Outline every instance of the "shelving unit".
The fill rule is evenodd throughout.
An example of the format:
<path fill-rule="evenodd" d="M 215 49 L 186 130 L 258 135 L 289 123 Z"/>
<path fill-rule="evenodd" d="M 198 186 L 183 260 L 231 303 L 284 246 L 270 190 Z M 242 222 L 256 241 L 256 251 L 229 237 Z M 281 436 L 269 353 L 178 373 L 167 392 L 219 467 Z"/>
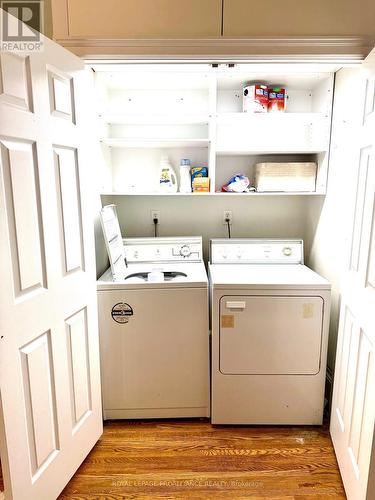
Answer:
<path fill-rule="evenodd" d="M 317 67 L 298 65 L 288 69 L 283 65 L 238 65 L 234 67 L 214 68 L 206 64 L 182 65 L 154 65 L 124 66 L 115 73 L 100 71 L 96 74 L 98 111 L 103 159 L 102 194 L 150 196 L 301 196 L 324 195 L 326 189 L 333 89 L 333 70 L 324 65 Z M 279 192 L 265 193 L 228 193 L 218 192 L 223 184 L 234 174 L 243 173 L 252 180 L 256 163 L 265 161 L 282 162 L 315 161 L 318 167 L 316 191 L 312 193 Z M 208 165 L 211 193 L 158 194 L 159 160 L 166 154 L 175 168 L 177 176 L 180 158 L 189 158 L 193 166 Z M 285 85 L 289 97 L 286 113 L 242 113 L 242 86 L 249 81 L 257 81 L 275 85 Z"/>

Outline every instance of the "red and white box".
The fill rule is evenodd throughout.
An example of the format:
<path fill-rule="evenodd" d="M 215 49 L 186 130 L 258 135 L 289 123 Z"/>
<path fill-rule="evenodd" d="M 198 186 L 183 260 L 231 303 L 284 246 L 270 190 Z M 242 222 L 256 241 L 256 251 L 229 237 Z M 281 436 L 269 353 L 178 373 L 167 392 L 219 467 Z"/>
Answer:
<path fill-rule="evenodd" d="M 246 84 L 243 89 L 243 112 L 252 113 L 267 113 L 268 109 L 268 86 L 263 84 L 255 83 L 257 84 Z"/>
<path fill-rule="evenodd" d="M 268 112 L 284 112 L 286 108 L 286 89 L 278 87 L 270 88 L 269 87 L 268 106 Z"/>

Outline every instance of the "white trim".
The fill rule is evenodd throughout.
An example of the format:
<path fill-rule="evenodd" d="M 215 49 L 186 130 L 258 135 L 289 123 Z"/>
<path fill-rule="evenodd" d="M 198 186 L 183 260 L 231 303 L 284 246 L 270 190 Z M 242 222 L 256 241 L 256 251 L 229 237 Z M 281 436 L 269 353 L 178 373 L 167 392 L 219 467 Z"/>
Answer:
<path fill-rule="evenodd" d="M 120 58 L 135 59 L 159 59 L 168 60 L 177 58 L 181 60 L 193 59 L 227 60 L 232 57 L 238 60 L 248 59 L 259 60 L 329 60 L 356 61 L 363 60 L 373 47 L 375 41 L 367 37 L 349 37 L 264 37 L 242 38 L 160 39 L 140 39 L 56 38 L 56 41 L 78 55 L 87 59 L 116 59 Z"/>

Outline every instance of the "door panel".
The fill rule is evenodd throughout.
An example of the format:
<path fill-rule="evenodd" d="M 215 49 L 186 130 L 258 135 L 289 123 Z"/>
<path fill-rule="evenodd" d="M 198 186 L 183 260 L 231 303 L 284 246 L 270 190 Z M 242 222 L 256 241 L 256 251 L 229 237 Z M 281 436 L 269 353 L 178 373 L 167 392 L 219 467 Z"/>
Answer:
<path fill-rule="evenodd" d="M 360 253 L 361 249 L 364 250 L 363 240 L 362 240 L 364 228 L 363 226 L 366 197 L 366 190 L 368 185 L 369 169 L 369 164 L 371 151 L 371 147 L 368 146 L 361 149 L 359 157 L 358 174 L 356 190 L 356 200 L 352 242 L 351 263 L 351 269 L 356 272 L 359 271 L 360 257 Z"/>
<path fill-rule="evenodd" d="M 77 151 L 75 148 L 67 148 L 54 146 L 55 172 L 57 183 L 57 196 L 59 208 L 60 219 L 62 251 L 64 257 L 63 262 L 65 274 L 77 270 L 84 270 L 83 240 L 82 227 L 81 202 L 79 186 L 79 173 Z"/>
<path fill-rule="evenodd" d="M 369 254 L 366 269 L 366 287 L 371 287 L 375 291 L 375 203 L 374 208 L 372 216 L 371 231 L 371 237 Z"/>
<path fill-rule="evenodd" d="M 88 342 L 87 332 L 88 328 L 87 323 L 87 311 L 85 309 L 78 312 L 65 321 L 67 334 L 68 354 L 70 381 L 71 404 L 72 412 L 73 432 L 80 423 L 92 409 L 91 398 L 91 389 L 89 359 Z"/>
<path fill-rule="evenodd" d="M 57 117 L 59 117 L 75 123 L 75 110 L 74 91 L 73 80 L 70 76 L 58 71 L 50 66 L 49 67 L 48 75 L 49 87 L 49 94 L 51 114 Z"/>
<path fill-rule="evenodd" d="M 1 75 L 0 82 L 0 101 L 27 111 L 33 111 L 32 91 L 31 86 L 30 59 L 29 56 L 25 56 L 12 53 L 3 53 L 1 60 L 0 71 Z"/>
<path fill-rule="evenodd" d="M 36 143 L 20 139 L 9 141 L 5 140 L 1 141 L 2 173 L 7 206 L 8 232 L 8 237 L 11 244 L 14 294 L 18 297 L 38 288 L 46 288 L 46 273 L 45 258 L 40 199 L 39 170 L 36 152 Z"/>
<path fill-rule="evenodd" d="M 44 51 L 23 56 L 0 52 L 2 91 L 0 98 L 0 331 L 0 391 L 2 412 L 0 416 L 0 452 L 7 497 L 17 500 L 55 499 L 102 433 L 102 422 L 98 338 L 92 200 L 93 196 L 91 151 L 90 80 L 83 68 L 83 62 L 44 37 Z M 19 23 L 14 18 L 9 17 L 10 22 Z"/>
<path fill-rule="evenodd" d="M 364 110 L 364 123 L 365 123 L 374 116 L 375 106 L 375 75 L 368 75 L 366 79 L 366 90 Z"/>
<path fill-rule="evenodd" d="M 351 230 L 351 251 L 349 256 L 347 273 L 343 280 L 338 342 L 331 421 L 331 433 L 346 492 L 349 500 L 372 500 L 374 493 L 369 486 L 374 484 L 374 473 L 370 468 L 374 440 L 375 408 L 374 394 L 375 388 L 374 356 L 375 338 L 375 321 L 373 312 L 375 303 L 374 274 L 375 265 L 374 244 L 375 182 L 375 159 L 374 155 L 375 135 L 375 115 L 374 111 L 375 95 L 374 79 L 375 75 L 375 50 L 366 62 L 362 83 L 363 96 L 361 113 L 356 118 L 349 116 L 353 126 L 352 150 L 357 152 L 357 163 L 346 165 L 352 176 L 356 194 L 353 210 L 353 223 L 348 225 Z M 335 122 L 333 132 L 335 135 Z"/>
<path fill-rule="evenodd" d="M 59 449 L 57 424 L 56 403 L 56 391 L 53 374 L 54 370 L 51 349 L 51 332 L 47 331 L 20 349 L 23 380 L 23 386 L 25 397 L 25 404 L 27 419 L 28 434 L 30 445 L 30 456 L 33 478 L 38 473 L 43 465 Z"/>
<path fill-rule="evenodd" d="M 220 301 L 220 371 L 224 374 L 264 374 L 268 375 L 285 374 L 316 375 L 320 369 L 323 320 L 323 301 L 322 297 L 254 296 L 223 296 Z"/>

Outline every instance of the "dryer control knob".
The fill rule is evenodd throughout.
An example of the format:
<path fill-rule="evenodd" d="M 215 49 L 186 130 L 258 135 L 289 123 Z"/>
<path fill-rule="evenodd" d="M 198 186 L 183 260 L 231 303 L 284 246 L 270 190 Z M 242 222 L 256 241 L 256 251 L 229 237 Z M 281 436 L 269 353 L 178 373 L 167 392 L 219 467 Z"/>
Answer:
<path fill-rule="evenodd" d="M 180 249 L 180 255 L 184 257 L 189 257 L 191 254 L 191 250 L 189 246 L 187 245 L 183 245 Z"/>
<path fill-rule="evenodd" d="M 283 250 L 283 254 L 286 256 L 291 256 L 292 254 L 292 248 L 290 247 L 284 247 Z"/>

